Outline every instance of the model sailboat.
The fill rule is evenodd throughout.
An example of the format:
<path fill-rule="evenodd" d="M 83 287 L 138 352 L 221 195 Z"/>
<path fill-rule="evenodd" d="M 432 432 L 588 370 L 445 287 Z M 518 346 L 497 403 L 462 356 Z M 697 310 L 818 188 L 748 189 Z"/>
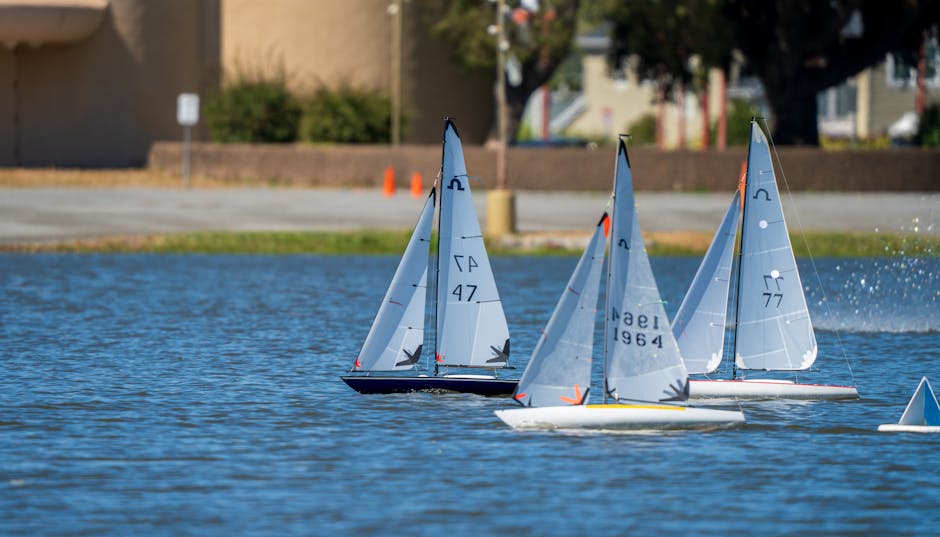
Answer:
<path fill-rule="evenodd" d="M 742 412 L 694 408 L 678 405 L 687 398 L 687 373 L 671 330 L 644 246 L 635 209 L 631 172 L 625 144 L 621 141 L 616 162 L 611 233 L 611 254 L 607 275 L 604 360 L 605 404 L 587 404 L 590 386 L 594 326 L 605 243 L 604 232 L 606 215 L 599 223 L 552 315 L 520 381 L 513 398 L 525 407 L 495 411 L 498 417 L 513 428 L 573 428 L 628 429 L 710 428 L 736 425 L 745 422 Z M 606 404 L 607 398 L 613 398 L 614 404 Z"/>
<path fill-rule="evenodd" d="M 878 431 L 885 432 L 907 432 L 940 433 L 940 409 L 934 392 L 927 378 L 923 377 L 908 404 L 901 418 L 897 424 L 883 424 L 878 426 Z"/>
<path fill-rule="evenodd" d="M 436 192 L 432 190 L 390 285 L 352 370 L 365 374 L 341 377 L 349 386 L 361 393 L 388 393 L 422 391 L 441 391 L 474 393 L 484 395 L 509 395 L 515 388 L 518 380 L 497 378 L 493 375 L 467 374 L 441 374 L 442 369 L 453 367 L 482 369 L 494 371 L 508 366 L 510 348 L 508 327 L 486 251 L 473 203 L 460 140 L 453 121 L 445 121 L 440 189 L 439 242 L 435 275 L 436 293 L 432 293 L 434 318 L 436 329 L 433 375 L 373 375 L 374 372 L 414 371 L 420 364 L 423 349 L 428 275 L 429 250 Z"/>
<path fill-rule="evenodd" d="M 783 214 L 768 141 L 758 123 L 752 120 L 748 157 L 741 187 L 736 193 L 676 315 L 673 330 L 689 372 L 693 374 L 713 373 L 722 361 L 729 293 L 739 211 L 742 219 L 736 290 L 733 302 L 736 317 L 733 332 L 734 364 L 731 379 L 692 379 L 689 384 L 690 398 L 788 399 L 842 399 L 859 397 L 856 387 L 798 383 L 786 380 L 736 378 L 739 370 L 803 371 L 812 366 L 817 356 L 817 343 Z"/>

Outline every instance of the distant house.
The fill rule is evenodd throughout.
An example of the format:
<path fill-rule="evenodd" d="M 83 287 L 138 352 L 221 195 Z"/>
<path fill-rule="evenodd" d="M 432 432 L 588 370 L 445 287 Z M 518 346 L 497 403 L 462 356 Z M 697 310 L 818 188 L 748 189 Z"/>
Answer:
<path fill-rule="evenodd" d="M 551 133 L 613 140 L 618 133 L 626 132 L 631 124 L 648 115 L 657 115 L 660 111 L 656 87 L 652 81 L 640 80 L 635 71 L 628 68 L 609 71 L 605 56 L 609 43 L 606 33 L 602 30 L 577 37 L 577 45 L 583 77 L 583 90 L 578 94 L 565 97 L 566 107 L 552 107 Z M 887 136 L 889 129 L 915 110 L 917 90 L 917 69 L 899 59 L 900 55 L 888 54 L 883 62 L 864 71 L 841 84 L 820 93 L 817 98 L 819 129 L 821 135 L 833 138 L 866 139 Z M 692 92 L 685 92 L 680 102 L 666 102 L 662 109 L 663 148 L 701 147 L 703 122 L 700 97 Z M 769 114 L 764 91 L 758 79 L 732 73 L 727 88 L 727 99 L 741 99 Z M 940 50 L 935 37 L 926 45 L 925 100 L 927 104 L 940 102 Z M 721 98 L 719 72 L 711 72 L 709 79 L 709 107 L 711 122 L 715 121 Z M 540 107 L 531 106 L 528 115 L 535 127 L 541 126 Z"/>
<path fill-rule="evenodd" d="M 640 79 L 635 70 L 628 66 L 612 71 L 608 67 L 605 56 L 610 43 L 605 29 L 578 36 L 576 46 L 581 62 L 583 91 L 576 97 L 570 99 L 570 107 L 559 111 L 551 119 L 552 132 L 595 139 L 615 139 L 618 133 L 627 132 L 631 125 L 649 115 L 657 116 L 662 112 L 663 146 L 667 148 L 702 146 L 703 119 L 700 97 L 692 91 L 685 91 L 680 99 L 660 105 L 655 82 Z M 720 104 L 720 73 L 715 71 L 710 74 L 710 89 L 708 94 L 710 115 L 713 122 Z M 737 88 L 729 87 L 729 93 Z"/>
<path fill-rule="evenodd" d="M 892 126 L 897 126 L 898 138 L 903 138 L 905 133 L 910 134 L 910 125 L 903 125 L 906 115 L 916 112 L 918 87 L 917 67 L 904 62 L 900 54 L 889 53 L 881 63 L 865 70 L 841 84 L 821 93 L 818 98 L 818 106 L 820 133 L 832 137 L 867 139 L 887 136 Z M 940 49 L 935 36 L 927 41 L 925 49 L 924 103 L 928 104 L 940 104 Z"/>

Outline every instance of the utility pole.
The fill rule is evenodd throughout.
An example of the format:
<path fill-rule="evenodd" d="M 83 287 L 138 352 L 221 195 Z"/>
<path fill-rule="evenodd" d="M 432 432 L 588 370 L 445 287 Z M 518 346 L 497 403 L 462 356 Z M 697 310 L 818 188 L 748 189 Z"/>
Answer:
<path fill-rule="evenodd" d="M 399 146 L 401 139 L 400 127 L 401 123 L 402 93 L 402 41 L 403 19 L 403 7 L 402 0 L 393 0 L 387 9 L 387 13 L 392 17 L 391 36 L 391 135 L 391 141 L 394 146 Z"/>
<path fill-rule="evenodd" d="M 497 40 L 497 73 L 496 88 L 497 124 L 496 188 L 487 192 L 487 233 L 493 236 L 497 236 L 515 233 L 516 227 L 515 200 L 514 192 L 507 188 L 507 126 L 506 67 L 509 45 L 506 35 L 506 0 L 497 0 L 495 33 Z"/>
<path fill-rule="evenodd" d="M 505 74 L 506 64 L 506 55 L 508 48 L 508 42 L 506 38 L 505 17 L 506 0 L 497 0 L 497 48 L 498 52 L 497 65 L 497 124 L 498 136 L 496 182 L 497 190 L 506 190 L 507 163 L 506 159 L 507 141 L 506 90 L 506 78 Z"/>

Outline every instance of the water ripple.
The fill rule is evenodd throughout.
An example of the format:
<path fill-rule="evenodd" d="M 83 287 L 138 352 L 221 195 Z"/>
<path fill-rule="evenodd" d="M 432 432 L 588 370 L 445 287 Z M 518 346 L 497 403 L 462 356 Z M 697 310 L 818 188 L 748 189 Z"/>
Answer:
<path fill-rule="evenodd" d="M 823 288 L 807 277 L 813 316 L 821 325 L 819 370 L 805 374 L 822 381 L 857 381 L 863 400 L 850 402 L 774 402 L 741 404 L 749 422 L 742 429 L 692 433 L 611 434 L 557 431 L 515 432 L 492 415 L 511 402 L 464 395 L 360 396 L 338 379 L 357 353 L 397 260 L 393 257 L 77 255 L 0 255 L 0 335 L 0 509 L 4 535 L 310 535 L 481 535 L 642 535 L 654 533 L 796 535 L 811 533 L 916 535 L 934 532 L 929 514 L 940 499 L 940 488 L 923 465 L 936 451 L 936 439 L 926 435 L 900 436 L 875 433 L 878 424 L 896 421 L 921 375 L 940 376 L 940 334 L 938 327 L 935 260 L 897 265 L 881 260 L 819 261 Z M 518 374 L 576 260 L 499 258 L 493 261 L 513 335 Z M 698 264 L 695 259 L 653 259 L 669 311 L 674 311 Z M 861 288 L 861 279 L 879 284 L 873 292 Z"/>

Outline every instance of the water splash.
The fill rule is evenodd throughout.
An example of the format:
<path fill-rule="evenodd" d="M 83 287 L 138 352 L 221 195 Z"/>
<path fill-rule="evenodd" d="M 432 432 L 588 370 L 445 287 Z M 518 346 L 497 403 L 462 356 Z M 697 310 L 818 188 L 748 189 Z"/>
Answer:
<path fill-rule="evenodd" d="M 890 258 L 823 260 L 817 262 L 825 294 L 816 286 L 807 284 L 807 297 L 814 319 L 814 324 L 818 329 L 857 332 L 940 332 L 940 257 L 890 257 Z"/>

